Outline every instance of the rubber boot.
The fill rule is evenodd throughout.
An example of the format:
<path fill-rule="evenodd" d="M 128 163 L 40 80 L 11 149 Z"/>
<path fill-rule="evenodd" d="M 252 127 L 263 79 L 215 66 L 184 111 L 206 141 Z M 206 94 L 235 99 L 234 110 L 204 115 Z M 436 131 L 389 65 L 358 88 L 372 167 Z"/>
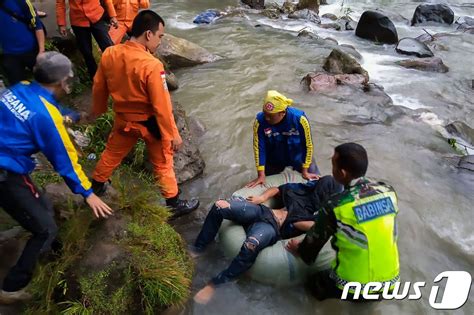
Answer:
<path fill-rule="evenodd" d="M 171 217 L 173 219 L 190 213 L 198 208 L 200 203 L 198 199 L 185 200 L 179 198 L 179 195 L 175 196 L 175 197 L 166 199 L 166 205 L 171 208 L 172 213 L 173 213 Z"/>

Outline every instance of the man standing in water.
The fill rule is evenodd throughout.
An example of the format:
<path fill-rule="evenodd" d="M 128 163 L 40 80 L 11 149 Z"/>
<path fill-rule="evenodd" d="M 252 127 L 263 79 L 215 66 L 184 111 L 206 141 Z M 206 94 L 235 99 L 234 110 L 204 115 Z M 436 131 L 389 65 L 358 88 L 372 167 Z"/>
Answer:
<path fill-rule="evenodd" d="M 36 65 L 33 70 L 34 82 L 21 82 L 4 91 L 0 96 L 0 206 L 25 229 L 32 233 L 18 261 L 5 277 L 0 295 L 0 303 L 9 304 L 28 299 L 30 295 L 24 290 L 30 281 L 39 255 L 50 249 L 56 237 L 57 229 L 51 204 L 34 184 L 29 175 L 36 166 L 31 155 L 41 151 L 45 155 L 73 192 L 82 195 L 97 217 L 107 217 L 113 210 L 92 192 L 91 185 L 78 162 L 76 151 L 63 124 L 62 109 L 56 99 L 71 90 L 72 64 L 68 58 L 58 52 L 46 52 L 38 56 Z"/>
<path fill-rule="evenodd" d="M 272 175 L 282 172 L 287 166 L 291 166 L 297 171 L 302 173 L 303 178 L 310 180 L 317 179 L 319 171 L 313 157 L 313 145 L 310 126 L 307 118 L 304 112 L 295 108 L 289 107 L 294 101 L 288 98 L 276 91 L 269 90 L 265 99 L 262 112 L 258 113 L 254 123 L 254 132 L 253 141 L 254 153 L 258 176 L 254 180 L 247 184 L 247 187 L 254 187 L 265 182 L 266 175 Z"/>
<path fill-rule="evenodd" d="M 112 98 L 114 103 L 115 121 L 105 149 L 93 173 L 93 189 L 99 195 L 103 194 L 106 188 L 105 184 L 114 171 L 140 138 L 145 141 L 156 178 L 160 187 L 162 196 L 166 199 L 166 203 L 172 210 L 174 217 L 185 215 L 198 208 L 200 202 L 195 199 L 189 201 L 180 199 L 178 195 L 178 188 L 173 165 L 173 152 L 181 147 L 182 141 L 175 123 L 171 101 L 166 82 L 165 72 L 163 65 L 153 54 L 160 44 L 164 31 L 165 24 L 162 18 L 156 13 L 150 10 L 144 10 L 139 13 L 133 22 L 130 41 L 108 48 L 104 53 L 96 75 L 94 79 L 92 116 L 97 117 L 107 111 L 109 94 Z"/>
<path fill-rule="evenodd" d="M 388 282 L 392 285 L 399 280 L 399 260 L 397 242 L 397 232 L 396 217 L 398 213 L 397 195 L 391 186 L 364 178 L 368 165 L 367 153 L 363 147 L 354 143 L 346 143 L 336 147 L 332 159 L 333 177 L 346 188 L 343 192 L 332 197 L 322 209 L 318 211 L 315 217 L 315 223 L 302 241 L 292 240 L 286 245 L 289 251 L 299 256 L 308 264 L 312 264 L 325 243 L 332 237 L 332 244 L 336 252 L 336 258 L 332 265 L 332 269 L 320 272 L 309 279 L 308 286 L 315 297 L 319 300 L 330 298 L 340 298 L 345 284 L 349 282 L 358 282 L 363 285 L 372 282 Z M 353 298 L 350 293 L 349 299 Z"/>

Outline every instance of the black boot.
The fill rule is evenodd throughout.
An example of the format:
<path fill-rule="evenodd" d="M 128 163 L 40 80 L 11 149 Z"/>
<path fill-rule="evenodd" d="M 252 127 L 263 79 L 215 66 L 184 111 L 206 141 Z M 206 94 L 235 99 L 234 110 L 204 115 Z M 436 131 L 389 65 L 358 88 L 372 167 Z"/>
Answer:
<path fill-rule="evenodd" d="M 104 182 L 99 182 L 95 180 L 92 180 L 92 187 L 91 187 L 95 195 L 99 196 L 100 197 L 104 195 L 107 189 L 107 188 Z"/>
<path fill-rule="evenodd" d="M 173 219 L 190 213 L 198 208 L 200 203 L 199 200 L 195 199 L 188 200 L 180 199 L 178 194 L 176 197 L 166 199 L 166 205 L 171 208 L 172 215 L 171 218 Z"/>

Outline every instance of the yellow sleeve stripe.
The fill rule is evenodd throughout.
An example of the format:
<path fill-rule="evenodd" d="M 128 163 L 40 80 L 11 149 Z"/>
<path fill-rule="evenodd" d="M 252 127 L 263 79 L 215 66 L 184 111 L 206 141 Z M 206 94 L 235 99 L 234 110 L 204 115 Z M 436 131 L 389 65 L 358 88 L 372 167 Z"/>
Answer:
<path fill-rule="evenodd" d="M 32 17 L 30 21 L 30 22 L 33 28 L 34 27 L 36 26 L 36 13 L 34 8 L 30 1 L 31 0 L 26 0 L 26 3 L 29 9 L 30 13 Z"/>
<path fill-rule="evenodd" d="M 89 180 L 83 171 L 81 166 L 78 162 L 78 158 L 76 150 L 71 140 L 63 123 L 63 118 L 61 114 L 57 108 L 42 97 L 40 95 L 40 98 L 47 108 L 48 112 L 51 117 L 58 132 L 65 148 L 74 171 L 76 175 L 79 179 L 82 186 L 85 190 L 89 190 L 91 188 L 91 184 Z"/>
<path fill-rule="evenodd" d="M 313 151 L 313 146 L 311 134 L 311 131 L 309 123 L 306 117 L 302 116 L 301 116 L 300 120 L 300 124 L 302 125 L 304 132 L 306 143 L 306 154 L 305 161 L 302 166 L 304 168 L 309 168 L 310 165 L 312 161 Z"/>
<path fill-rule="evenodd" d="M 259 165 L 259 158 L 260 160 L 259 151 L 259 139 L 258 135 L 259 123 L 257 119 L 256 118 L 254 123 L 253 130 L 253 145 L 255 161 L 257 169 L 257 171 L 265 170 L 264 169 L 264 165 Z"/>

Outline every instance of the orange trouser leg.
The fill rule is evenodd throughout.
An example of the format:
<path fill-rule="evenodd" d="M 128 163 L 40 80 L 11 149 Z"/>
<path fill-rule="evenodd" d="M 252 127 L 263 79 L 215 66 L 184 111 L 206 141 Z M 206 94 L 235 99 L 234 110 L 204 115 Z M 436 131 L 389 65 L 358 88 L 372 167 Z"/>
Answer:
<path fill-rule="evenodd" d="M 147 146 L 149 155 L 149 160 L 153 166 L 154 174 L 160 188 L 162 196 L 165 198 L 171 198 L 177 196 L 178 192 L 178 187 L 173 164 L 173 152 L 171 142 L 159 140 L 149 134 L 144 140 Z"/>
<path fill-rule="evenodd" d="M 93 179 L 99 182 L 106 182 L 111 176 L 113 172 L 120 164 L 136 143 L 140 135 L 134 129 L 127 132 L 114 126 L 114 128 L 111 133 L 107 142 L 106 147 L 99 160 L 92 175 Z"/>
<path fill-rule="evenodd" d="M 109 35 L 114 43 L 115 45 L 120 44 L 124 36 L 128 30 L 128 29 L 127 25 L 123 22 L 120 22 L 119 20 L 118 27 L 119 28 L 113 28 L 115 27 L 111 26 L 109 31 Z"/>

